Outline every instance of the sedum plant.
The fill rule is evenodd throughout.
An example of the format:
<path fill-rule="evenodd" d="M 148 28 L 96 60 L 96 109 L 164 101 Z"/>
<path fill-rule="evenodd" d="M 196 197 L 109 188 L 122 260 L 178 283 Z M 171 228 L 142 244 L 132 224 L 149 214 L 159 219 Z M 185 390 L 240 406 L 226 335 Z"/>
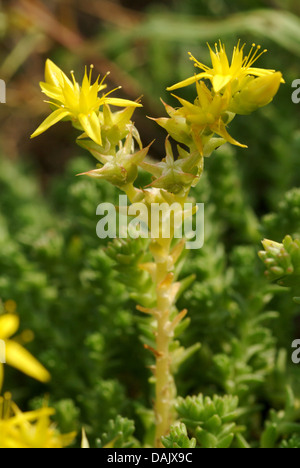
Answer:
<path fill-rule="evenodd" d="M 41 84 L 41 89 L 50 99 L 50 105 L 53 111 L 31 137 L 37 136 L 61 120 L 69 120 L 80 133 L 76 142 L 92 154 L 97 161 L 97 167 L 80 175 L 105 180 L 124 193 L 129 201 L 129 205 L 119 207 L 120 213 L 132 215 L 140 212 L 133 239 L 116 239 L 108 248 L 107 253 L 114 260 L 120 279 L 128 288 L 132 298 L 138 303 L 137 308 L 145 317 L 142 327 L 144 347 L 152 353 L 154 360 L 151 366 L 154 386 L 154 409 L 149 422 L 154 428 L 154 437 L 147 445 L 156 447 L 171 446 L 187 447 L 198 446 L 230 447 L 234 437 L 240 446 L 247 445 L 234 421 L 240 414 L 236 412 L 238 397 L 216 397 L 212 400 L 200 396 L 176 403 L 177 395 L 175 376 L 183 362 L 200 348 L 198 343 L 186 349 L 177 339 L 188 326 L 187 310 L 176 308 L 177 301 L 194 279 L 190 276 L 179 280 L 187 254 L 187 239 L 178 235 L 185 222 L 193 219 L 198 207 L 190 195 L 191 189 L 201 182 L 204 166 L 204 159 L 225 143 L 241 147 L 246 147 L 229 134 L 228 127 L 237 114 L 246 115 L 271 102 L 283 80 L 281 72 L 252 67 L 264 51 L 254 45 L 247 55 L 239 42 L 234 49 L 230 63 L 224 45 L 220 42 L 214 50 L 210 48 L 212 66 L 206 66 L 191 56 L 195 65 L 202 72 L 168 88 L 170 92 L 195 83 L 196 90 L 195 99 L 192 103 L 176 95 L 178 107 L 163 103 L 168 116 L 154 120 L 168 132 L 165 147 L 166 157 L 157 164 L 148 157 L 150 146 L 143 147 L 138 132 L 132 120 L 135 108 L 142 107 L 140 103 L 117 98 L 108 97 L 110 93 L 99 95 L 106 87 L 104 80 L 99 78 L 92 84 L 92 66 L 90 73 L 86 71 L 81 85 L 76 81 L 73 71 L 71 80 L 50 60 L 46 61 L 45 82 Z M 141 188 L 136 184 L 140 168 L 152 176 L 151 184 Z M 164 206 L 163 216 L 154 216 L 152 207 Z M 109 106 L 122 106 L 123 110 L 115 111 Z M 177 142 L 176 155 L 171 141 Z M 121 420 L 110 426 L 117 428 Z M 166 236 L 166 225 L 170 228 Z"/>
<path fill-rule="evenodd" d="M 296 238 L 294 240 L 289 234 L 283 239 L 282 243 L 280 243 L 266 239 L 262 242 L 264 250 L 259 252 L 259 255 L 267 268 L 265 273 L 268 279 L 272 281 L 276 281 L 280 286 L 289 287 L 295 295 L 292 299 L 298 304 L 300 303 L 299 290 L 300 260 L 300 240 Z"/>
<path fill-rule="evenodd" d="M 182 422 L 179 438 L 174 436 L 177 434 L 176 427 L 173 427 L 169 436 L 164 439 L 165 446 L 168 448 L 175 448 L 176 444 L 182 448 L 185 448 L 186 438 L 182 438 L 182 433 L 190 434 L 194 436 L 189 442 L 193 442 L 197 448 L 205 447 L 208 448 L 229 448 L 234 438 L 243 428 L 236 426 L 235 420 L 239 417 L 238 403 L 238 398 L 230 395 L 220 397 L 215 395 L 212 400 L 209 396 L 204 398 L 201 393 L 200 395 L 186 398 L 178 398 L 176 409 L 178 416 Z"/>

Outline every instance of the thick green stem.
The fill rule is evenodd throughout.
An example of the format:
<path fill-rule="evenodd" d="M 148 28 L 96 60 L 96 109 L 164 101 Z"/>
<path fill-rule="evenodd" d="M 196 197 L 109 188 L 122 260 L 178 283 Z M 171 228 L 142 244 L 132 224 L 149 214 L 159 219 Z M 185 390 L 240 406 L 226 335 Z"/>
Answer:
<path fill-rule="evenodd" d="M 164 255 L 165 261 L 161 262 L 156 261 L 157 268 L 156 281 L 157 304 L 156 313 L 157 322 L 156 345 L 156 370 L 155 407 L 156 428 L 155 437 L 155 448 L 162 448 L 161 437 L 167 434 L 174 417 L 174 400 L 176 393 L 175 383 L 171 371 L 171 357 L 169 348 L 172 338 L 172 333 L 170 325 L 170 315 L 173 304 L 172 294 L 170 294 L 171 285 L 173 281 L 173 277 L 169 272 L 170 266 L 169 261 L 170 239 L 165 243 L 165 250 Z"/>

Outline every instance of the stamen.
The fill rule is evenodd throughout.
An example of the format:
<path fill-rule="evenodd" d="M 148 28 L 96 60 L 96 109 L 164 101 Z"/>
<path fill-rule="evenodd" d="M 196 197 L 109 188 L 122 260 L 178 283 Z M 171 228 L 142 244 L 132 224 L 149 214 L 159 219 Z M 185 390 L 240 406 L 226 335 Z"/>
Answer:
<path fill-rule="evenodd" d="M 54 102 L 45 100 L 42 102 L 44 102 L 48 104 L 52 105 L 58 108 L 58 109 L 63 108 L 64 108 L 66 107 L 62 104 L 58 104 Z"/>
<path fill-rule="evenodd" d="M 71 70 L 70 74 L 71 74 L 74 86 L 76 86 L 76 81 L 74 71 L 75 70 Z"/>
<path fill-rule="evenodd" d="M 219 44 L 217 43 L 215 43 L 216 54 L 218 58 L 220 58 L 220 54 L 224 54 L 226 52 L 225 45 L 226 44 L 222 44 L 221 40 L 219 40 Z"/>
<path fill-rule="evenodd" d="M 244 59 L 243 67 L 246 68 L 250 68 L 266 51 L 267 53 L 267 49 L 264 50 L 259 53 L 261 47 L 260 45 L 252 44 L 252 45 L 251 49 L 249 53 Z M 254 46 L 256 49 L 253 54 L 252 54 Z"/>
<path fill-rule="evenodd" d="M 122 87 L 123 86 L 119 86 L 115 88 L 103 95 L 105 96 L 102 97 L 105 97 L 117 90 L 121 89 Z"/>
<path fill-rule="evenodd" d="M 91 85 L 92 74 L 94 67 L 93 63 L 92 65 L 91 63 L 90 68 L 89 82 Z"/>
<path fill-rule="evenodd" d="M 99 86 L 100 88 L 107 77 L 108 76 L 110 75 L 110 71 L 108 71 L 104 76 L 99 84 Z M 100 78 L 100 75 L 99 76 Z"/>
<path fill-rule="evenodd" d="M 188 52 L 188 53 L 190 60 L 195 62 L 194 65 L 197 68 L 199 68 L 205 71 L 208 71 L 210 68 L 207 66 L 198 61 L 191 53 L 192 52 Z M 210 45 L 207 43 L 208 46 L 211 51 Z"/>

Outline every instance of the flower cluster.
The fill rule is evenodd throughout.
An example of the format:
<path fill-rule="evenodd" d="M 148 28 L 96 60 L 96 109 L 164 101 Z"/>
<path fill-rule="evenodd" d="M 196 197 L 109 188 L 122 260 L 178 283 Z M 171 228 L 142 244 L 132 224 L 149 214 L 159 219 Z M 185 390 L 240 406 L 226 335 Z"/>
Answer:
<path fill-rule="evenodd" d="M 190 59 L 194 62 L 195 66 L 204 71 L 168 88 L 171 91 L 196 83 L 197 91 L 197 96 L 193 104 L 176 96 L 182 107 L 168 112 L 171 118 L 171 123 L 159 120 L 159 124 L 171 129 L 173 136 L 175 127 L 177 132 L 185 135 L 185 144 L 190 136 L 200 153 L 205 156 L 209 156 L 215 147 L 205 147 L 216 134 L 219 141 L 214 143 L 219 146 L 227 142 L 237 146 L 246 147 L 227 134 L 226 127 L 232 120 L 236 114 L 248 114 L 270 103 L 284 81 L 281 73 L 274 70 L 256 68 L 251 67 L 266 50 L 262 51 L 260 47 L 253 45 L 248 55 L 244 54 L 245 45 L 241 46 L 239 42 L 234 48 L 230 65 L 224 45 L 220 43 L 215 45 L 215 52 L 209 45 L 212 67 L 208 67 L 200 62 L 190 54 Z M 203 80 L 208 80 L 208 87 Z M 182 117 L 181 121 L 178 117 Z"/>
<path fill-rule="evenodd" d="M 0 397 L 0 448 L 62 448 L 70 445 L 75 437 L 76 433 L 61 435 L 49 418 L 55 413 L 55 409 L 45 406 L 37 410 L 26 412 L 22 412 L 15 403 L 11 401 L 11 395 L 7 392 L 4 397 Z"/>
<path fill-rule="evenodd" d="M 45 82 L 40 83 L 42 92 L 48 96 L 53 112 L 31 136 L 36 137 L 61 120 L 71 120 L 74 126 L 82 132 L 77 141 L 80 146 L 88 150 L 98 161 L 98 168 L 84 174 L 107 180 L 126 192 L 135 195 L 132 186 L 137 176 L 138 167 L 142 167 L 153 175 L 152 187 L 176 194 L 181 198 L 186 196 L 191 186 L 197 183 L 203 170 L 203 156 L 210 156 L 215 149 L 227 142 L 245 148 L 246 146 L 238 141 L 229 134 L 227 128 L 236 114 L 248 114 L 269 103 L 278 91 L 280 84 L 284 81 L 281 73 L 274 70 L 254 68 L 254 64 L 265 51 L 258 46 L 253 45 L 249 53 L 245 55 L 245 45 L 241 46 L 240 41 L 234 48 L 230 64 L 224 45 L 220 43 L 215 45 L 215 52 L 209 45 L 212 67 L 206 66 L 190 54 L 190 58 L 201 72 L 167 89 L 171 91 L 195 83 L 197 95 L 193 103 L 176 96 L 181 107 L 175 108 L 163 103 L 169 118 L 154 119 L 159 125 L 166 129 L 169 135 L 181 145 L 186 145 L 190 151 L 185 151 L 182 147 L 178 147 L 178 161 L 168 149 L 167 156 L 162 162 L 154 166 L 145 162 L 149 147 L 143 149 L 138 132 L 131 120 L 135 108 L 141 106 L 140 102 L 108 97 L 113 90 L 98 96 L 106 87 L 104 83 L 106 76 L 102 79 L 98 78 L 92 85 L 92 66 L 89 75 L 86 68 L 81 87 L 76 80 L 72 71 L 70 80 L 52 61 L 47 60 L 45 70 Z M 112 112 L 110 105 L 125 107 L 122 111 Z M 134 142 L 138 142 L 139 152 L 134 152 Z"/>

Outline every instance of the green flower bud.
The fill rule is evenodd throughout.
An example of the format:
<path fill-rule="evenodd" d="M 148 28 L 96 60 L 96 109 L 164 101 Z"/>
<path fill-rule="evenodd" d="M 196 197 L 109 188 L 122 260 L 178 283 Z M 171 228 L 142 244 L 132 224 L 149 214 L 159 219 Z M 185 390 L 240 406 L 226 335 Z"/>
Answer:
<path fill-rule="evenodd" d="M 168 139 L 166 139 L 166 157 L 161 162 L 154 164 L 147 162 L 143 162 L 139 165 L 153 175 L 154 179 L 150 186 L 152 187 L 164 189 L 169 192 L 175 194 L 182 195 L 187 191 L 188 191 L 198 178 L 198 168 L 201 163 L 202 159 L 201 155 L 197 152 L 190 154 L 178 146 L 179 158 L 175 161 L 171 145 Z"/>
<path fill-rule="evenodd" d="M 133 183 L 136 179 L 138 175 L 138 166 L 145 158 L 148 152 L 150 146 L 144 148 L 137 152 L 132 154 L 133 137 L 131 132 L 127 137 L 124 146 L 121 146 L 115 155 L 105 155 L 100 152 L 101 148 L 96 149 L 90 147 L 91 143 L 89 142 L 85 143 L 81 141 L 80 145 L 87 148 L 101 163 L 100 167 L 96 169 L 79 175 L 87 175 L 91 177 L 104 179 L 116 186 L 120 188 Z"/>
<path fill-rule="evenodd" d="M 232 100 L 229 106 L 229 111 L 230 111 L 236 114 L 240 114 L 244 115 L 249 114 L 260 108 L 265 106 L 272 101 L 278 90 L 280 85 L 283 81 L 282 75 L 279 71 L 275 73 L 270 74 L 257 78 L 253 78 L 233 96 Z"/>
<path fill-rule="evenodd" d="M 300 267 L 300 240 L 293 240 L 290 236 L 286 236 L 282 243 L 278 243 L 270 240 L 265 239 L 262 243 L 265 250 L 260 252 L 259 251 L 259 256 L 264 263 L 267 269 L 266 274 L 271 280 L 280 280 L 280 285 L 287 286 L 299 285 Z"/>

